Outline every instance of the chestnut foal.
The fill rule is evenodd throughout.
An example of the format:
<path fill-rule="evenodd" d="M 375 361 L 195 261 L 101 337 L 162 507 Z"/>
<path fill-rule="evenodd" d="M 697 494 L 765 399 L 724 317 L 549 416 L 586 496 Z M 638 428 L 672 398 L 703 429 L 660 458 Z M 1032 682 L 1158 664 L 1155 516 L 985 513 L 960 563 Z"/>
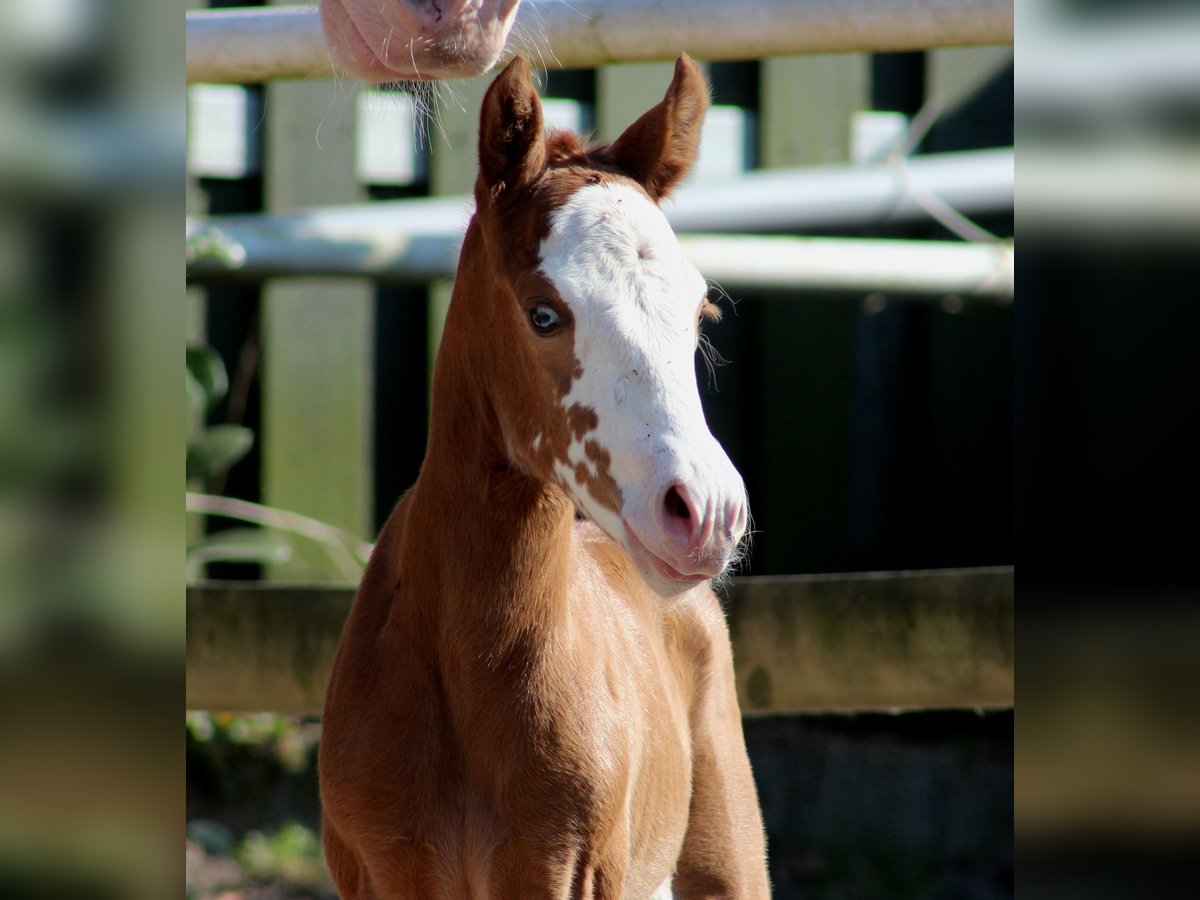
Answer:
<path fill-rule="evenodd" d="M 727 568 L 747 524 L 743 481 L 705 425 L 694 370 L 699 320 L 708 311 L 705 282 L 684 256 L 657 203 L 692 165 L 709 98 L 696 63 L 683 56 L 665 98 L 610 145 L 585 149 L 572 134 L 545 132 L 527 61 L 518 57 L 494 81 L 483 102 L 475 215 L 467 231 L 435 373 L 428 448 L 422 472 L 382 530 L 342 638 L 326 702 L 320 764 L 326 859 L 344 898 L 535 898 L 768 897 L 762 822 L 741 729 L 727 628 L 708 581 Z"/>

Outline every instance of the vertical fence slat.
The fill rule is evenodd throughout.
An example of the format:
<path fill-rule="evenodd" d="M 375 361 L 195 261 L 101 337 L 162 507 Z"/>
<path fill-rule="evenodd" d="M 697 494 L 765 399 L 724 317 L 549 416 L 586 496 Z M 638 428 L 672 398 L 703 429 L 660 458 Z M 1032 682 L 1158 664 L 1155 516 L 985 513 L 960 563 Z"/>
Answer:
<path fill-rule="evenodd" d="M 939 98 L 950 111 L 1013 62 L 1013 49 L 1009 46 L 998 47 L 940 48 L 927 51 L 927 96 Z"/>
<path fill-rule="evenodd" d="M 263 328 L 263 496 L 268 504 L 300 512 L 368 538 L 372 527 L 371 422 L 373 291 L 365 281 L 306 279 L 270 282 L 265 288 Z M 266 100 L 266 202 L 268 211 L 363 200 L 367 196 L 355 179 L 353 136 L 354 84 L 345 80 L 271 84 Z M 278 577 L 314 579 L 301 560 L 275 571 Z M 321 549 L 313 547 L 312 561 L 324 559 Z"/>
<path fill-rule="evenodd" d="M 765 168 L 829 165 L 848 161 L 851 119 L 853 112 L 869 108 L 869 57 L 865 54 L 836 54 L 799 57 L 784 57 L 762 60 L 761 131 L 761 164 Z"/>
<path fill-rule="evenodd" d="M 614 139 L 639 116 L 661 100 L 672 78 L 674 67 L 672 62 L 642 63 L 604 66 L 597 70 L 596 93 L 596 139 L 606 141 Z"/>

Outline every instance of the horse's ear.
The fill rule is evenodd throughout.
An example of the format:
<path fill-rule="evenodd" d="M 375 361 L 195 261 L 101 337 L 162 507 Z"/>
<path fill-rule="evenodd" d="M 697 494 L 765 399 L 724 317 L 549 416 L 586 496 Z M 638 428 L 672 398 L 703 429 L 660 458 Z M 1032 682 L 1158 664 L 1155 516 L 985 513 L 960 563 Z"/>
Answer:
<path fill-rule="evenodd" d="M 546 167 L 546 152 L 543 131 L 542 107 L 531 79 L 530 63 L 522 56 L 516 56 L 492 83 L 485 95 L 482 105 L 479 140 L 480 175 L 491 196 L 496 197 L 506 189 L 513 189 L 534 181 Z"/>
<path fill-rule="evenodd" d="M 704 117 L 709 104 L 708 88 L 699 66 L 685 54 L 676 60 L 674 76 L 663 100 L 644 114 L 607 148 L 607 154 L 616 166 L 642 184 L 649 194 L 657 200 L 666 195 L 688 171 L 697 157 Z"/>

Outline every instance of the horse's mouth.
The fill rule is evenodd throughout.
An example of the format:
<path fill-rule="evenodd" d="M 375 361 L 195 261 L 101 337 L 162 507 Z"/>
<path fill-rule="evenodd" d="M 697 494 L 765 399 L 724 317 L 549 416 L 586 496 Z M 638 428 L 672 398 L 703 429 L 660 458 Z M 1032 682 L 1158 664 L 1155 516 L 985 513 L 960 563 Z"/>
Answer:
<path fill-rule="evenodd" d="M 367 25 L 352 13 L 346 0 L 329 0 L 321 6 L 321 15 L 331 53 L 337 66 L 355 77 L 369 82 L 424 81 L 473 76 L 485 72 L 493 66 L 502 52 L 512 18 L 482 25 L 477 22 L 465 30 L 457 30 L 451 21 L 444 24 L 422 21 L 419 14 L 400 2 L 396 11 L 408 13 L 404 27 L 391 27 L 380 43 L 379 23 Z"/>
<path fill-rule="evenodd" d="M 681 572 L 669 563 L 649 550 L 630 525 L 627 520 L 621 519 L 625 530 L 626 548 L 636 565 L 644 571 L 648 569 L 670 582 L 683 586 L 703 583 L 718 575 L 719 571 L 710 573 L 704 572 L 686 574 Z"/>

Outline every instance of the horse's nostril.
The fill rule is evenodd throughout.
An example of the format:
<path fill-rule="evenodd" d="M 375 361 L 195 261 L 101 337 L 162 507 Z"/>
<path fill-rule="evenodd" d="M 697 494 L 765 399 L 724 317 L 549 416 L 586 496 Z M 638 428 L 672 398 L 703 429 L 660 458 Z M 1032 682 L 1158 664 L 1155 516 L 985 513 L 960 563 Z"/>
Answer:
<path fill-rule="evenodd" d="M 690 511 L 687 504 L 679 493 L 676 487 L 672 486 L 667 492 L 665 496 L 664 503 L 668 512 L 682 519 L 690 519 Z"/>

